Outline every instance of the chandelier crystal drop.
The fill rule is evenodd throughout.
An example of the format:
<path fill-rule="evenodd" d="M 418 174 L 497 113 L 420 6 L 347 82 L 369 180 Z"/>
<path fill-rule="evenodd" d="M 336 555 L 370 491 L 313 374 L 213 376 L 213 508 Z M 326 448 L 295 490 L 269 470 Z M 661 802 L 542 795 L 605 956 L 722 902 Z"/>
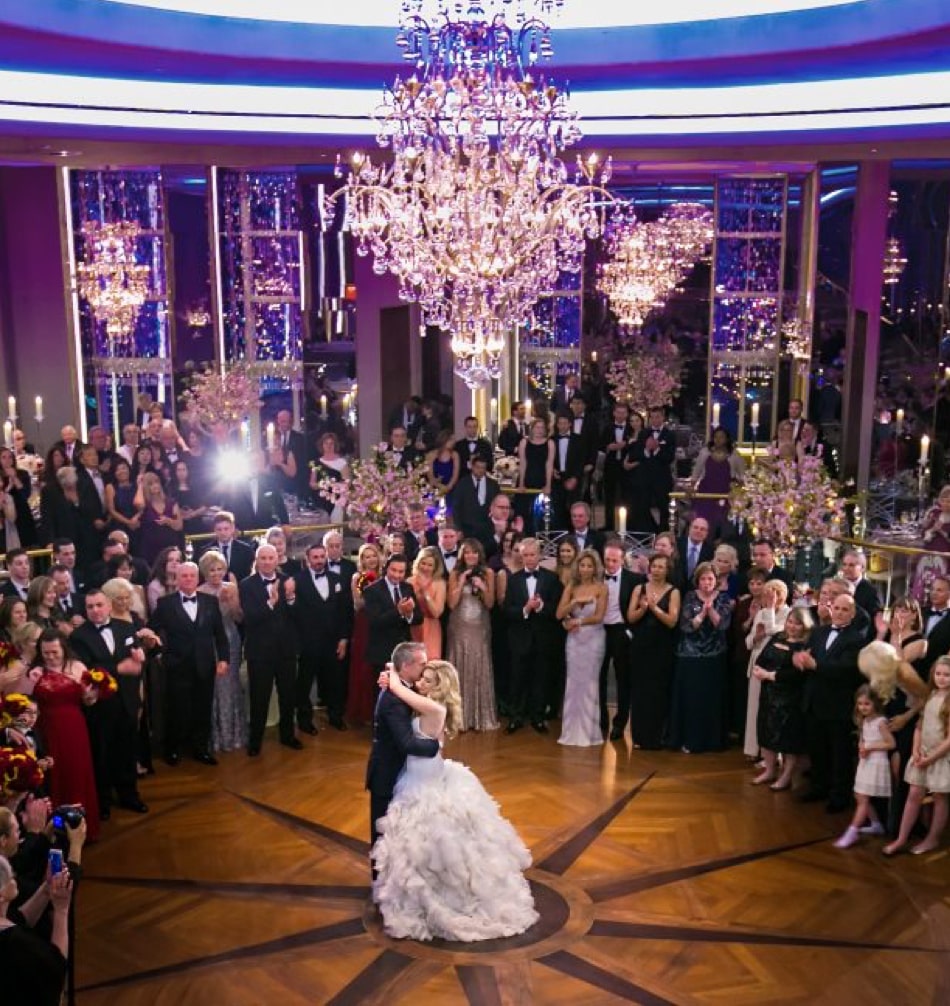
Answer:
<path fill-rule="evenodd" d="M 353 156 L 345 186 L 329 200 L 345 194 L 345 224 L 355 236 L 358 255 L 373 254 L 376 274 L 391 272 L 398 278 L 401 299 L 420 303 L 423 327 L 434 326 L 450 333 L 457 373 L 474 388 L 498 376 L 508 334 L 530 318 L 532 307 L 542 295 L 554 288 L 560 272 L 579 272 L 587 240 L 600 234 L 601 208 L 611 198 L 603 186 L 610 178 L 610 161 L 577 158 L 577 169 L 571 173 L 560 155 L 582 137 L 576 114 L 570 107 L 567 93 L 538 73 L 534 66 L 552 55 L 549 26 L 540 18 L 558 9 L 564 0 L 428 3 L 423 0 L 402 0 L 398 44 L 415 69 L 407 79 L 397 77 L 377 111 L 379 145 L 392 150 L 392 163 L 376 164 L 363 152 Z M 513 28 L 504 14 L 513 14 Z"/>
<path fill-rule="evenodd" d="M 136 246 L 142 230 L 132 221 L 100 223 L 90 221 L 83 224 L 82 231 L 87 251 L 87 260 L 77 266 L 77 292 L 87 303 L 95 321 L 104 325 L 108 339 L 114 346 L 128 344 L 133 338 L 136 321 L 150 290 L 150 267 L 136 261 Z"/>
<path fill-rule="evenodd" d="M 707 254 L 713 238 L 713 214 L 701 204 L 677 203 L 670 206 L 658 220 L 646 223 L 639 221 L 631 203 L 614 213 L 605 230 L 605 246 L 609 258 L 599 266 L 598 290 L 607 297 L 622 330 L 638 331 L 652 311 L 661 307 L 698 261 Z"/>

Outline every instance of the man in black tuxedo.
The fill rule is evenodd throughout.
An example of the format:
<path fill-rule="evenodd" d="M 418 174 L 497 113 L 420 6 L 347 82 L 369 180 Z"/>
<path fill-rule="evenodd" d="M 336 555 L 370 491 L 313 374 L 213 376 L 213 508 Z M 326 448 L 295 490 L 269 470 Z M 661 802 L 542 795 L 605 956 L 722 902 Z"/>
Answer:
<path fill-rule="evenodd" d="M 387 450 L 392 459 L 392 463 L 397 467 L 404 469 L 414 466 L 422 462 L 423 458 L 420 458 L 408 437 L 407 429 L 402 426 L 395 426 L 390 431 L 390 438 Z"/>
<path fill-rule="evenodd" d="M 56 602 L 66 619 L 73 628 L 85 622 L 85 601 L 83 595 L 71 590 L 71 584 L 69 570 L 61 564 L 56 563 L 51 566 L 49 574 L 53 580 L 57 593 L 57 598 Z"/>
<path fill-rule="evenodd" d="M 132 557 L 127 554 L 128 542 L 128 536 L 122 531 L 117 529 L 111 530 L 103 543 L 102 552 L 102 558 L 92 565 L 88 571 L 87 584 L 89 588 L 102 586 L 113 574 L 111 567 L 110 560 L 117 556 L 123 556 L 127 558 L 133 570 L 133 583 L 142 586 L 146 586 L 150 577 L 150 571 L 146 562 L 138 557 Z"/>
<path fill-rule="evenodd" d="M 253 548 L 236 537 L 235 519 L 234 514 L 226 510 L 221 510 L 215 516 L 213 523 L 213 537 L 202 550 L 202 554 L 212 550 L 220 552 L 223 556 L 227 565 L 228 573 L 233 575 L 239 583 L 250 575 L 253 566 L 254 556 Z"/>
<path fill-rule="evenodd" d="M 487 549 L 493 530 L 489 512 L 493 501 L 501 491 L 499 483 L 487 474 L 487 466 L 484 458 L 475 455 L 471 464 L 471 472 L 461 477 L 455 489 L 453 517 L 464 537 L 474 537 L 483 543 Z"/>
<path fill-rule="evenodd" d="M 456 450 L 459 456 L 464 473 L 471 470 L 472 461 L 477 458 L 484 460 L 488 472 L 492 470 L 494 462 L 494 453 L 491 443 L 487 438 L 479 436 L 477 418 L 469 415 L 464 421 L 464 436 L 456 442 Z"/>
<path fill-rule="evenodd" d="M 411 396 L 401 405 L 395 407 L 390 413 L 387 428 L 391 431 L 397 428 L 401 428 L 407 436 L 408 442 L 413 444 L 424 423 L 424 418 L 422 410 L 422 399 L 418 396 Z"/>
<path fill-rule="evenodd" d="M 882 604 L 876 588 L 865 577 L 865 558 L 863 554 L 853 549 L 847 549 L 841 557 L 841 575 L 857 605 L 868 616 L 870 627 L 868 642 L 873 638 L 883 616 Z"/>
<path fill-rule="evenodd" d="M 29 586 L 32 579 L 32 565 L 27 550 L 22 548 L 13 548 L 6 555 L 6 567 L 10 577 L 0 587 L 0 597 L 6 597 L 18 599 L 26 602 Z"/>
<path fill-rule="evenodd" d="M 233 487 L 231 497 L 231 508 L 238 526 L 245 532 L 258 529 L 265 529 L 275 525 L 285 525 L 289 523 L 289 517 L 280 487 L 274 477 L 268 473 L 264 454 L 260 450 L 250 454 L 251 471 L 247 480 Z"/>
<path fill-rule="evenodd" d="M 643 459 L 639 466 L 648 514 L 653 522 L 653 529 L 658 531 L 664 528 L 668 519 L 670 494 L 673 486 L 672 466 L 675 460 L 675 439 L 673 431 L 666 426 L 664 410 L 661 406 L 649 409 L 649 421 L 643 446 Z"/>
<path fill-rule="evenodd" d="M 206 765 L 216 765 L 210 742 L 215 675 L 227 675 L 230 657 L 229 646 L 217 600 L 209 594 L 197 592 L 199 569 L 195 563 L 185 562 L 179 566 L 176 591 L 159 598 L 150 626 L 162 639 L 165 680 L 165 711 L 166 733 L 164 747 L 165 761 L 172 766 L 179 765 L 182 751 L 189 745 L 194 759 Z"/>
<path fill-rule="evenodd" d="M 568 537 L 577 547 L 579 552 L 588 549 L 593 549 L 602 555 L 605 539 L 603 532 L 593 529 L 591 525 L 591 509 L 589 505 L 581 500 L 572 504 L 569 514 L 570 526 Z"/>
<path fill-rule="evenodd" d="M 766 576 L 766 580 L 773 579 L 778 579 L 785 583 L 789 590 L 790 597 L 793 589 L 793 580 L 790 572 L 777 564 L 773 542 L 765 538 L 760 538 L 752 543 L 751 553 L 752 567 L 761 570 Z M 744 585 L 740 587 L 740 594 L 746 592 Z"/>
<path fill-rule="evenodd" d="M 558 414 L 556 421 L 556 432 L 553 439 L 555 444 L 552 487 L 552 516 L 553 528 L 566 530 L 569 526 L 569 511 L 572 504 L 581 498 L 584 469 L 584 442 L 580 436 L 572 432 L 570 415 Z"/>
<path fill-rule="evenodd" d="M 527 434 L 528 430 L 527 417 L 527 410 L 525 404 L 521 402 L 516 402 L 512 405 L 511 418 L 507 421 L 498 438 L 498 446 L 506 455 L 513 456 L 517 455 L 520 442 Z"/>
<path fill-rule="evenodd" d="M 866 642 L 864 632 L 854 623 L 856 606 L 850 594 L 840 593 L 832 603 L 830 624 L 816 628 L 811 635 L 808 649 L 793 655 L 793 664 L 806 675 L 803 704 L 806 720 L 807 747 L 811 762 L 810 791 L 802 798 L 806 800 L 828 800 L 827 811 L 836 813 L 850 806 L 853 783 L 853 747 L 852 743 L 854 694 L 863 680 L 857 665 L 858 654 Z"/>
<path fill-rule="evenodd" d="M 599 447 L 600 433 L 597 420 L 587 409 L 587 397 L 579 391 L 570 401 L 571 431 L 581 439 L 583 459 L 583 475 L 581 491 L 582 498 L 590 500 L 590 484 L 596 464 Z"/>
<path fill-rule="evenodd" d="M 316 680 L 319 697 L 326 703 L 330 725 L 339 730 L 347 729 L 343 717 L 346 699 L 346 658 L 353 617 L 353 604 L 349 581 L 345 585 L 340 577 L 327 569 L 327 549 L 322 544 L 309 546 L 306 553 L 307 567 L 296 574 L 296 601 L 290 612 L 297 629 L 298 655 L 296 686 L 296 720 L 298 729 L 313 736 L 318 731 L 313 721 L 312 689 Z"/>
<path fill-rule="evenodd" d="M 387 560 L 383 577 L 366 588 L 363 594 L 365 609 L 368 621 L 368 640 L 366 652 L 366 661 L 377 673 L 382 670 L 398 644 L 410 641 L 410 626 L 422 624 L 423 616 L 417 603 L 412 586 L 405 582 L 408 564 L 406 555 L 394 554 Z"/>
<path fill-rule="evenodd" d="M 304 747 L 294 733 L 295 698 L 294 691 L 297 657 L 296 635 L 290 611 L 296 602 L 296 585 L 294 581 L 277 573 L 278 552 L 272 545 L 260 545 L 255 554 L 256 572 L 239 583 L 240 601 L 244 616 L 245 652 L 248 669 L 250 712 L 248 755 L 254 757 L 260 754 L 270 699 L 276 681 L 279 709 L 279 735 L 281 744 L 297 751 Z"/>
<path fill-rule="evenodd" d="M 336 530 L 330 530 L 323 535 L 322 543 L 327 553 L 327 567 L 330 572 L 338 576 L 345 589 L 351 591 L 352 587 L 352 579 L 357 571 L 356 563 L 343 555 L 344 539 L 342 534 Z"/>
<path fill-rule="evenodd" d="M 712 561 L 715 550 L 709 539 L 709 523 L 704 517 L 694 517 L 691 521 L 686 535 L 678 539 L 676 545 L 678 554 L 680 558 L 679 568 L 680 576 L 677 585 L 681 591 L 691 588 L 693 575 L 696 568 L 700 563 Z"/>
<path fill-rule="evenodd" d="M 378 697 L 374 714 L 372 746 L 367 766 L 365 785 L 370 794 L 370 824 L 371 844 L 375 844 L 378 835 L 376 822 L 385 815 L 392 798 L 396 781 L 405 764 L 408 755 L 419 757 L 436 757 L 440 748 L 439 741 L 415 736 L 412 727 L 412 711 L 408 705 L 393 697 L 388 688 L 383 688 Z M 412 687 L 421 676 L 427 659 L 425 647 L 422 643 L 402 642 L 390 653 L 394 670 L 407 687 Z"/>
<path fill-rule="evenodd" d="M 569 412 L 571 402 L 580 389 L 580 379 L 577 373 L 572 372 L 566 375 L 563 385 L 557 386 L 550 400 L 551 411 L 557 414 L 563 412 Z"/>
<path fill-rule="evenodd" d="M 633 428 L 629 420 L 630 408 L 625 402 L 616 402 L 613 407 L 612 421 L 605 426 L 600 437 L 599 449 L 604 452 L 605 457 L 603 471 L 603 490 L 605 513 L 605 526 L 607 530 L 614 530 L 616 526 L 616 511 L 619 506 L 624 505 L 624 492 L 625 474 L 623 463 L 628 444 L 635 436 Z"/>
<path fill-rule="evenodd" d="M 410 564 L 414 561 L 421 549 L 432 543 L 429 538 L 428 516 L 423 505 L 419 503 L 411 503 L 407 508 L 407 520 L 408 526 L 404 534 L 406 556 Z"/>
<path fill-rule="evenodd" d="M 67 465 L 74 465 L 78 463 L 80 451 L 83 445 L 74 426 L 68 425 L 62 426 L 60 439 L 52 445 L 51 449 L 59 450 L 65 456 Z"/>
<path fill-rule="evenodd" d="M 927 642 L 925 662 L 928 669 L 938 657 L 950 654 L 950 579 L 943 576 L 937 576 L 932 581 L 929 593 L 929 606 L 922 610 L 922 629 Z"/>
<path fill-rule="evenodd" d="M 627 620 L 627 614 L 634 587 L 644 581 L 643 577 L 624 568 L 624 549 L 619 540 L 607 541 L 603 551 L 605 578 L 608 594 L 604 620 L 606 636 L 606 650 L 600 673 L 600 694 L 601 728 L 606 734 L 609 720 L 607 701 L 609 667 L 613 665 L 617 696 L 617 707 L 609 735 L 611 741 L 621 740 L 628 724 L 631 710 L 632 637 Z"/>
<path fill-rule="evenodd" d="M 304 434 L 292 428 L 293 418 L 290 410 L 282 410 L 277 413 L 274 448 L 269 452 L 268 460 L 279 487 L 282 491 L 302 497 L 309 492 L 309 472 L 306 443 Z"/>
<path fill-rule="evenodd" d="M 553 572 L 540 567 L 540 547 L 537 539 L 530 538 L 522 540 L 521 551 L 525 567 L 509 577 L 503 606 L 507 621 L 511 672 L 509 702 L 512 713 L 507 729 L 508 734 L 518 731 L 527 719 L 538 733 L 548 733 L 544 718 L 553 658 L 557 609 L 562 593 L 561 581 Z"/>
<path fill-rule="evenodd" d="M 57 538 L 52 543 L 52 562 L 65 567 L 68 573 L 71 592 L 83 594 L 87 586 L 85 570 L 78 566 L 78 553 L 75 543 L 69 538 Z"/>
<path fill-rule="evenodd" d="M 89 444 L 96 449 L 98 470 L 102 477 L 107 480 L 111 479 L 113 475 L 115 462 L 119 459 L 119 454 L 110 448 L 109 432 L 105 427 L 95 426 L 89 429 Z"/>
<path fill-rule="evenodd" d="M 105 820 L 110 817 L 113 789 L 120 807 L 142 814 L 148 811 L 137 790 L 138 719 L 140 710 L 140 683 L 145 654 L 130 623 L 111 619 L 111 602 L 99 589 L 86 594 L 86 621 L 71 632 L 70 645 L 77 657 L 89 668 L 102 668 L 111 674 L 118 682 L 118 694 L 108 698 L 100 697 L 99 701 L 86 709 L 99 803 L 100 817 Z"/>
<path fill-rule="evenodd" d="M 793 438 L 796 442 L 800 439 L 805 421 L 803 416 L 804 410 L 804 405 L 801 399 L 797 398 L 791 398 L 788 404 L 788 420 L 792 423 L 794 436 Z"/>

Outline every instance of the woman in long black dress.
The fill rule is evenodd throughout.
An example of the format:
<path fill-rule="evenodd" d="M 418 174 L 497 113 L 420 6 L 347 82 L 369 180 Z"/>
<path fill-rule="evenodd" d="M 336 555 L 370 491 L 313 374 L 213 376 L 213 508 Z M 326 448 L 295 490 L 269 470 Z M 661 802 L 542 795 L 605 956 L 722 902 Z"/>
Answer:
<path fill-rule="evenodd" d="M 18 543 L 11 543 L 9 533 L 6 547 L 8 551 L 15 547 L 34 548 L 38 543 L 39 539 L 35 522 L 29 502 L 32 490 L 30 475 L 27 471 L 16 466 L 16 456 L 11 449 L 5 448 L 0 451 L 0 496 L 6 494 L 13 503 L 14 522 Z"/>
<path fill-rule="evenodd" d="M 687 754 L 723 749 L 725 737 L 723 718 L 723 693 L 727 668 L 728 630 L 732 614 L 732 604 L 727 594 L 718 589 L 717 575 L 711 563 L 702 561 L 696 568 L 694 575 L 695 588 L 686 595 L 680 617 L 680 631 L 674 671 L 670 744 Z"/>
<path fill-rule="evenodd" d="M 669 716 L 670 696 L 674 662 L 676 629 L 679 618 L 681 601 L 679 590 L 671 584 L 672 562 L 668 556 L 654 553 L 650 558 L 647 583 L 634 587 L 626 618 L 633 626 L 633 644 L 635 655 L 631 670 L 631 731 L 634 747 L 652 750 L 661 749 Z"/>
<path fill-rule="evenodd" d="M 623 495 L 625 503 L 629 507 L 628 526 L 632 531 L 645 531 L 653 529 L 653 523 L 649 513 L 648 497 L 643 476 L 644 446 L 646 439 L 644 417 L 639 412 L 631 411 L 629 422 L 634 434 L 629 438 L 622 459 L 623 475 Z"/>
<path fill-rule="evenodd" d="M 765 766 L 762 775 L 774 778 L 778 752 L 783 756 L 781 773 L 771 784 L 771 789 L 778 791 L 790 788 L 799 758 L 805 750 L 805 724 L 802 704 L 805 676 L 791 661 L 795 653 L 806 648 L 813 621 L 807 609 L 796 607 L 791 610 L 786 618 L 784 630 L 771 638 L 758 658 L 751 673 L 762 682 L 756 725 L 756 732 Z"/>
<path fill-rule="evenodd" d="M 531 422 L 529 436 L 521 441 L 518 448 L 519 458 L 518 488 L 522 490 L 535 490 L 531 492 L 521 492 L 515 495 L 515 511 L 522 519 L 525 536 L 532 536 L 537 529 L 534 516 L 534 504 L 539 492 L 550 496 L 552 479 L 555 447 L 553 442 L 548 437 L 547 423 L 542 419 L 536 419 Z"/>

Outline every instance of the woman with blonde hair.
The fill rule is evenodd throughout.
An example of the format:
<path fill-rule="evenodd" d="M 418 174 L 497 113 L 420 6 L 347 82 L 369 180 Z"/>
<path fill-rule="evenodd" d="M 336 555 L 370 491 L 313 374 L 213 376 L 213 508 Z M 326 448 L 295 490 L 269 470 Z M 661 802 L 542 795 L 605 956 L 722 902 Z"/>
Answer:
<path fill-rule="evenodd" d="M 428 660 L 438 659 L 442 657 L 443 643 L 441 618 L 445 608 L 447 589 L 444 564 L 440 550 L 433 546 L 424 546 L 416 555 L 408 581 L 413 588 L 423 616 L 422 624 L 411 627 L 411 639 L 425 644 Z"/>
<path fill-rule="evenodd" d="M 380 834 L 371 853 L 378 874 L 372 890 L 388 936 L 418 940 L 444 939 L 461 942 L 472 942 L 518 935 L 529 928 L 539 919 L 523 871 L 531 864 L 530 854 L 509 822 L 501 816 L 497 805 L 468 767 L 438 755 L 434 758 L 408 757 L 385 816 L 377 822 Z M 414 711 L 413 732 L 420 737 L 431 737 L 443 743 L 463 724 L 458 674 L 447 661 L 429 661 L 414 691 L 403 684 L 395 671 L 389 671 L 384 686 Z"/>
<path fill-rule="evenodd" d="M 787 603 L 789 587 L 780 579 L 770 579 L 762 587 L 761 606 L 754 617 L 745 641 L 750 653 L 747 669 L 748 685 L 744 739 L 744 754 L 751 759 L 757 759 L 760 752 L 760 743 L 757 736 L 757 726 L 762 681 L 752 673 L 768 641 L 784 629 L 786 619 L 791 609 Z M 775 766 L 768 763 L 753 781 L 753 785 L 776 782 Z"/>
<path fill-rule="evenodd" d="M 183 548 L 183 519 L 176 501 L 167 495 L 160 476 L 153 472 L 146 472 L 143 476 L 134 500 L 134 505 L 142 507 L 138 547 L 139 555 L 150 564 L 154 563 L 164 549 L 171 546 Z"/>

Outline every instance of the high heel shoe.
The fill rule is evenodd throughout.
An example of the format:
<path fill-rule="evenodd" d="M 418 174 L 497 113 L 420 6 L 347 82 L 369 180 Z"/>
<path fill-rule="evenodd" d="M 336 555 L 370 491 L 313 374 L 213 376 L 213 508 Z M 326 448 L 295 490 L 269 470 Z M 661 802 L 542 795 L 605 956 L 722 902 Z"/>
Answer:
<path fill-rule="evenodd" d="M 759 785 L 774 782 L 776 778 L 775 776 L 767 772 L 763 772 L 750 781 L 752 785 Z"/>
<path fill-rule="evenodd" d="M 790 789 L 792 785 L 791 780 L 777 780 L 770 785 L 770 790 L 777 792 L 786 791 Z"/>

